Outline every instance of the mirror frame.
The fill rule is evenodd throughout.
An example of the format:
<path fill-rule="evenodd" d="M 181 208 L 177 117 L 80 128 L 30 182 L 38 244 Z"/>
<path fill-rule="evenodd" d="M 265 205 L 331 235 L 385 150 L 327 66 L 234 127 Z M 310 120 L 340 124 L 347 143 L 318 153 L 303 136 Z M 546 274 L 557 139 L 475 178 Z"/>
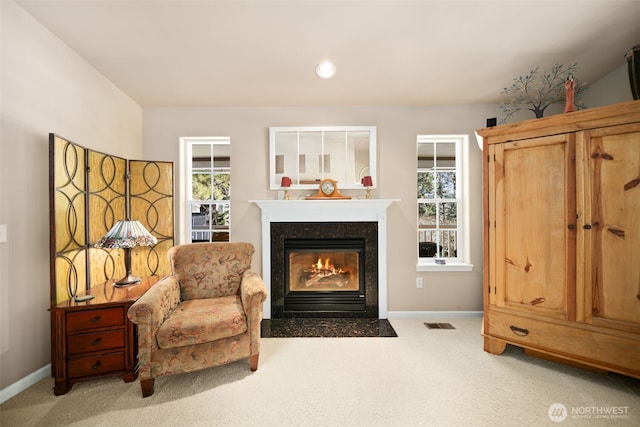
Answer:
<path fill-rule="evenodd" d="M 368 175 L 372 177 L 373 184 L 372 189 L 376 189 L 377 178 L 376 174 L 377 130 L 375 126 L 314 126 L 312 127 L 269 127 L 269 142 L 270 146 L 269 159 L 269 190 L 282 190 L 280 183 L 280 177 L 285 176 L 289 176 L 293 181 L 289 189 L 292 190 L 302 190 L 317 189 L 320 181 L 325 178 L 331 178 L 335 180 L 336 176 L 329 173 L 321 173 L 316 182 L 301 184 L 297 183 L 297 177 L 291 176 L 284 173 L 276 173 L 276 134 L 285 132 L 290 133 L 295 132 L 299 134 L 301 132 L 320 132 L 322 135 L 322 144 L 324 148 L 324 132 L 342 132 L 369 131 L 369 166 L 362 169 L 355 181 L 350 183 L 338 181 L 339 189 L 362 189 L 363 187 L 360 181 L 362 177 Z M 307 152 L 304 147 L 300 147 L 300 137 L 296 138 L 297 145 L 294 149 L 298 156 Z M 369 172 L 363 173 L 362 171 L 367 167 Z M 296 171 L 297 176 L 300 173 Z"/>

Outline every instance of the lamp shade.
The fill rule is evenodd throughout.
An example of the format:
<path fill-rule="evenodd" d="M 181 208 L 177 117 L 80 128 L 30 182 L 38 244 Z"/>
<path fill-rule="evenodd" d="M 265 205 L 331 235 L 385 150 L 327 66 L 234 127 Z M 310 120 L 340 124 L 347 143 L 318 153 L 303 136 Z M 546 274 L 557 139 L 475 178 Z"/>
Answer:
<path fill-rule="evenodd" d="M 137 220 L 120 220 L 109 230 L 105 236 L 95 243 L 94 247 L 99 248 L 110 248 L 114 249 L 121 248 L 132 248 L 138 246 L 151 246 L 157 244 L 157 240 L 155 236 L 151 235 L 147 229 Z"/>
<path fill-rule="evenodd" d="M 286 188 L 290 187 L 292 183 L 291 178 L 286 176 L 283 176 L 281 180 L 281 187 Z"/>
<path fill-rule="evenodd" d="M 361 180 L 362 185 L 365 187 L 369 187 L 373 186 L 372 177 L 370 176 L 364 176 Z"/>

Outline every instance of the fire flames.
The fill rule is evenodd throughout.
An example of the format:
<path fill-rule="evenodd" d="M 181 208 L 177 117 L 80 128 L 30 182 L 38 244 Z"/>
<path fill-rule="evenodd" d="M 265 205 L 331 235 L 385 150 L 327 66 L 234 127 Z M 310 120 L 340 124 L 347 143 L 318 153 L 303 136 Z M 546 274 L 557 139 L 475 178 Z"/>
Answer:
<path fill-rule="evenodd" d="M 312 265 L 312 272 L 319 273 L 324 275 L 337 274 L 343 273 L 343 270 L 340 268 L 336 269 L 334 265 L 331 262 L 329 258 L 325 258 L 324 265 L 321 258 L 319 258 L 317 262 Z"/>
<path fill-rule="evenodd" d="M 336 267 L 332 262 L 330 258 L 326 258 L 318 257 L 317 262 L 310 264 L 308 268 L 305 268 L 299 282 L 307 288 L 319 286 L 333 288 L 333 287 L 342 288 L 349 284 L 351 274 L 349 270 L 346 270 L 341 267 Z"/>

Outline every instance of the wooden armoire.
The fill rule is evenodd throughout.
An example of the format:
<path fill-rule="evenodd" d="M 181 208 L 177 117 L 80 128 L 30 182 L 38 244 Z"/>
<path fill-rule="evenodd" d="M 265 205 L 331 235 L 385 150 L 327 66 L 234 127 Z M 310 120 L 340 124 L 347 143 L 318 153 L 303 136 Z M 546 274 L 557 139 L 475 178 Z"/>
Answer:
<path fill-rule="evenodd" d="M 496 354 L 502 353 L 507 343 L 519 346 L 536 355 L 640 378 L 640 100 L 478 130 L 483 139 L 484 247 L 484 350 Z"/>

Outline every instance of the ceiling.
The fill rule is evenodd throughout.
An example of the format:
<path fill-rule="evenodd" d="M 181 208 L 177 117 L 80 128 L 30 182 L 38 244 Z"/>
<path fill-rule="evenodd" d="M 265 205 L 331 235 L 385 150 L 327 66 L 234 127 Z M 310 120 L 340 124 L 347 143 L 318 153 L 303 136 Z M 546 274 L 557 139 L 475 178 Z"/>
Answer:
<path fill-rule="evenodd" d="M 142 107 L 218 106 L 427 105 L 493 103 L 503 101 L 500 91 L 537 65 L 545 71 L 557 63 L 578 63 L 577 79 L 591 84 L 625 63 L 624 54 L 640 42 L 640 1 L 596 0 L 501 0 L 327 1 L 299 0 L 215 1 L 19 0 L 15 1 Z M 322 80 L 313 75 L 316 64 L 329 58 L 338 70 L 332 79 Z"/>

